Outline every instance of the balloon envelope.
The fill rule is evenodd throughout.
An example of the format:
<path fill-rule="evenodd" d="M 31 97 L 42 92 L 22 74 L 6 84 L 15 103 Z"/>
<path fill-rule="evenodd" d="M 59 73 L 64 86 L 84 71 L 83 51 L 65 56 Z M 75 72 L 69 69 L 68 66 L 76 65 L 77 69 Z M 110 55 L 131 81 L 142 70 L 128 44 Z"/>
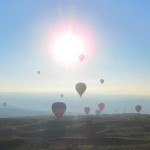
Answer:
<path fill-rule="evenodd" d="M 40 74 L 42 72 L 38 71 L 37 70 L 37 74 Z"/>
<path fill-rule="evenodd" d="M 79 57 L 80 61 L 82 62 L 84 60 L 85 56 L 84 54 L 80 54 Z"/>
<path fill-rule="evenodd" d="M 102 79 L 100 81 L 102 85 L 104 83 L 104 79 Z"/>
<path fill-rule="evenodd" d="M 141 105 L 137 105 L 136 107 L 135 105 L 135 110 L 138 112 L 140 112 L 142 108 L 142 106 Z"/>
<path fill-rule="evenodd" d="M 102 110 L 95 110 L 95 114 L 98 115 L 100 115 L 101 111 Z"/>
<path fill-rule="evenodd" d="M 86 89 L 86 84 L 84 83 L 77 83 L 75 87 L 76 90 L 80 96 L 80 98 L 85 91 Z"/>
<path fill-rule="evenodd" d="M 99 103 L 101 104 L 98 104 L 99 109 L 102 110 L 105 108 L 105 104 L 103 103 Z"/>
<path fill-rule="evenodd" d="M 62 94 L 59 96 L 63 98 L 65 96 Z"/>
<path fill-rule="evenodd" d="M 2 107 L 6 107 L 7 105 L 7 103 L 5 101 L 2 105 L 4 106 Z"/>
<path fill-rule="evenodd" d="M 56 102 L 52 104 L 52 110 L 57 119 L 61 119 L 66 110 L 66 104 L 62 102 Z"/>
<path fill-rule="evenodd" d="M 84 111 L 86 115 L 89 114 L 90 110 L 90 108 L 89 107 L 85 107 L 84 110 Z"/>

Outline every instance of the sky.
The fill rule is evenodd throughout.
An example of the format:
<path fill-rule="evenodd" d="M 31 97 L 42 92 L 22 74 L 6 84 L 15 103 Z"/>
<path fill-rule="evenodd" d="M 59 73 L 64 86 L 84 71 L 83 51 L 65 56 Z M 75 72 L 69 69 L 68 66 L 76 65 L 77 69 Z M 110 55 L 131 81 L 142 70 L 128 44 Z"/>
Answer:
<path fill-rule="evenodd" d="M 150 8 L 149 10 L 150 2 L 149 0 L 140 1 L 142 0 L 85 0 L 28 0 L 24 1 L 16 0 L 11 1 L 7 0 L 0 0 L 0 92 L 76 92 L 74 87 L 77 82 L 84 82 L 87 86 L 86 93 L 115 94 L 150 96 L 150 48 Z M 90 31 L 94 45 L 91 49 L 92 52 L 90 57 L 85 57 L 85 60 L 81 64 L 80 60 L 75 66 L 65 66 L 55 60 L 53 56 L 49 55 L 51 49 L 46 45 L 52 42 L 49 37 L 51 36 L 54 26 L 60 22 L 71 21 L 82 23 Z M 105 81 L 102 86 L 99 81 L 102 77 Z M 38 70 L 42 71 L 40 75 L 36 74 Z"/>

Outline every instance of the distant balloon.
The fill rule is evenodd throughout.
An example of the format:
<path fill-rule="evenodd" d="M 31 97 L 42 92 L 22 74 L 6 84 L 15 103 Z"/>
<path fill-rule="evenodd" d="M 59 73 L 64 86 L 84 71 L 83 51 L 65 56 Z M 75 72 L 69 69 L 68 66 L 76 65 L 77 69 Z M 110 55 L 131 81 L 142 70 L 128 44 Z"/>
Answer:
<path fill-rule="evenodd" d="M 77 83 L 75 87 L 76 90 L 80 96 L 80 98 L 85 91 L 86 89 L 86 84 L 84 83 Z"/>
<path fill-rule="evenodd" d="M 82 62 L 84 60 L 85 56 L 84 54 L 80 54 L 79 57 L 80 61 Z"/>
<path fill-rule="evenodd" d="M 5 101 L 2 105 L 4 106 L 2 107 L 6 107 L 7 105 L 7 103 Z"/>
<path fill-rule="evenodd" d="M 102 85 L 104 83 L 104 79 L 101 79 L 100 82 Z"/>
<path fill-rule="evenodd" d="M 102 110 L 95 110 L 95 114 L 98 115 L 100 115 L 101 111 Z"/>
<path fill-rule="evenodd" d="M 56 102 L 52 104 L 52 110 L 57 119 L 61 119 L 66 110 L 66 104 L 62 102 Z"/>
<path fill-rule="evenodd" d="M 84 111 L 86 115 L 89 114 L 90 110 L 90 108 L 89 107 L 85 107 L 84 110 Z"/>
<path fill-rule="evenodd" d="M 65 96 L 62 94 L 59 96 L 62 98 Z"/>
<path fill-rule="evenodd" d="M 142 106 L 141 105 L 137 105 L 136 107 L 135 105 L 135 109 L 138 113 L 142 110 Z"/>
<path fill-rule="evenodd" d="M 37 70 L 37 74 L 40 74 L 42 72 L 38 71 Z"/>
<path fill-rule="evenodd" d="M 105 104 L 103 103 L 99 103 L 101 104 L 98 104 L 99 109 L 102 110 L 105 108 Z"/>

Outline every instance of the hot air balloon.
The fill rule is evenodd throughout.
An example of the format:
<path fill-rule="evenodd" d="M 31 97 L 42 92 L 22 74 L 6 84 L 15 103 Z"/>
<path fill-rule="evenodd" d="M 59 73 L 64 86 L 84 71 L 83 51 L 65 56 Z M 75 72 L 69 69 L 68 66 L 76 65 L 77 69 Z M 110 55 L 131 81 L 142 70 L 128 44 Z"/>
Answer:
<path fill-rule="evenodd" d="M 37 70 L 37 74 L 40 74 L 42 72 L 38 71 Z"/>
<path fill-rule="evenodd" d="M 65 96 L 62 94 L 59 96 L 62 98 Z"/>
<path fill-rule="evenodd" d="M 88 107 L 84 107 L 84 111 L 86 115 L 89 114 L 90 110 L 90 108 Z"/>
<path fill-rule="evenodd" d="M 56 102 L 52 104 L 52 110 L 57 119 L 61 119 L 66 110 L 66 104 L 62 102 Z"/>
<path fill-rule="evenodd" d="M 100 83 L 103 84 L 104 83 L 104 79 L 100 79 Z"/>
<path fill-rule="evenodd" d="M 80 98 L 85 91 L 86 89 L 86 84 L 84 83 L 77 83 L 75 87 L 76 90 L 80 96 Z"/>
<path fill-rule="evenodd" d="M 80 54 L 79 57 L 80 61 L 82 62 L 84 60 L 85 56 L 84 54 Z"/>
<path fill-rule="evenodd" d="M 5 101 L 2 105 L 4 106 L 2 107 L 6 107 L 7 105 L 7 103 Z"/>
<path fill-rule="evenodd" d="M 100 115 L 101 111 L 102 110 L 95 110 L 95 114 L 98 115 Z"/>
<path fill-rule="evenodd" d="M 105 104 L 104 103 L 100 103 L 99 105 L 98 103 L 98 106 L 101 111 L 105 108 Z"/>
<path fill-rule="evenodd" d="M 141 105 L 137 105 L 136 107 L 135 105 L 135 110 L 139 113 L 141 111 L 142 107 Z"/>

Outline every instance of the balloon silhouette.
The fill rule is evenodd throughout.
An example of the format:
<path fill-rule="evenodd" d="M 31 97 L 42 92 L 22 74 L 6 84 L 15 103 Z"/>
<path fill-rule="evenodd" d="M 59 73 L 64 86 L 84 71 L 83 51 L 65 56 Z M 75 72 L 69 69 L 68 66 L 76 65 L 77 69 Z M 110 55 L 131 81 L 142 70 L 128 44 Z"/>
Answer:
<path fill-rule="evenodd" d="M 4 106 L 2 107 L 6 107 L 7 105 L 7 103 L 5 101 L 2 105 Z"/>
<path fill-rule="evenodd" d="M 75 87 L 76 90 L 80 96 L 80 98 L 85 91 L 86 89 L 86 84 L 84 83 L 77 83 Z"/>
<path fill-rule="evenodd" d="M 85 107 L 84 110 L 84 111 L 86 115 L 89 114 L 90 110 L 90 108 L 89 107 Z"/>
<path fill-rule="evenodd" d="M 84 54 L 80 54 L 79 57 L 80 61 L 82 62 L 84 60 L 85 56 Z"/>
<path fill-rule="evenodd" d="M 62 102 L 56 102 L 52 104 L 52 110 L 57 119 L 61 119 L 66 110 L 66 104 Z"/>
<path fill-rule="evenodd" d="M 42 72 L 38 71 L 37 70 L 37 74 L 40 74 Z"/>
<path fill-rule="evenodd" d="M 62 98 L 65 96 L 62 94 L 59 96 Z"/>
<path fill-rule="evenodd" d="M 104 79 L 101 79 L 100 82 L 102 85 L 104 83 Z"/>
<path fill-rule="evenodd" d="M 98 115 L 100 115 L 101 111 L 102 110 L 95 110 L 95 114 Z"/>
<path fill-rule="evenodd" d="M 141 105 L 137 105 L 136 107 L 135 105 L 135 109 L 138 113 L 142 110 L 142 106 Z"/>
<path fill-rule="evenodd" d="M 102 110 L 105 108 L 105 104 L 103 103 L 99 103 L 101 104 L 98 104 L 99 109 Z"/>

